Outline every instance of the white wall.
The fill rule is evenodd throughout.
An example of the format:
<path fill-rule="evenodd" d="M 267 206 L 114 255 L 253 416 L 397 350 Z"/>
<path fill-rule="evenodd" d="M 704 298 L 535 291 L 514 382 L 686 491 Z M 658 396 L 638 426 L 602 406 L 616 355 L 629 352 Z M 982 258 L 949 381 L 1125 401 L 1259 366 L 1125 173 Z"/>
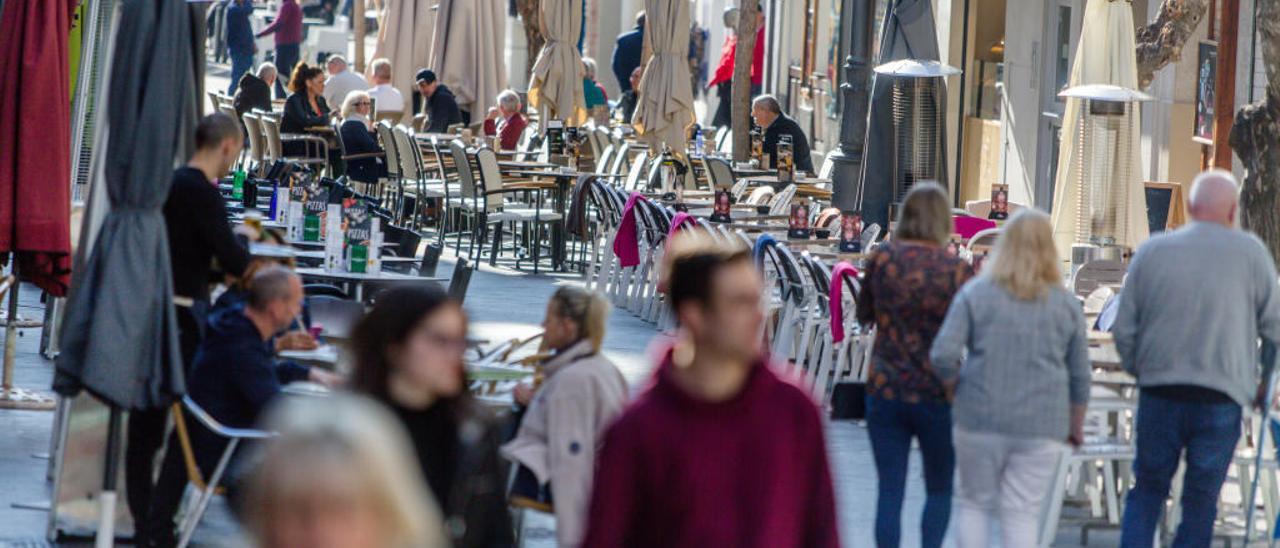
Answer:
<path fill-rule="evenodd" d="M 1010 189 L 1010 201 L 1027 204 L 1035 203 L 1034 196 L 1041 90 L 1041 69 L 1046 48 L 1044 31 L 1046 6 L 1044 1 L 1009 1 L 1006 10 L 1006 45 L 1004 53 L 1004 85 L 1007 102 L 1002 112 L 1002 122 L 1005 128 L 1002 146 L 1002 172 Z"/>

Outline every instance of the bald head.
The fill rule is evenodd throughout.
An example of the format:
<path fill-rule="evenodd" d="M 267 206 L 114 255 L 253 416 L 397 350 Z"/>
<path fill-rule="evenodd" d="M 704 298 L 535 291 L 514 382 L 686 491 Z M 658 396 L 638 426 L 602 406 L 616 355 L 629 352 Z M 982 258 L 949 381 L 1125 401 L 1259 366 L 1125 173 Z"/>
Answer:
<path fill-rule="evenodd" d="M 1190 213 L 1193 219 L 1204 222 L 1210 222 L 1230 226 L 1234 225 L 1238 202 L 1238 184 L 1232 172 L 1213 168 L 1198 175 L 1193 182 L 1190 199 Z"/>

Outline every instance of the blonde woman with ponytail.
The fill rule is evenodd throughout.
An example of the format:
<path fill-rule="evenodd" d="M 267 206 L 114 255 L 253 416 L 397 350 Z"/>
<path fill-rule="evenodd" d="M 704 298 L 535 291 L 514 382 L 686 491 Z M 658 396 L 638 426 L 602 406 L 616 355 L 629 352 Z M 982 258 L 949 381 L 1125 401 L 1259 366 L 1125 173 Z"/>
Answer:
<path fill-rule="evenodd" d="M 953 300 L 929 356 L 934 369 L 944 382 L 955 384 L 953 437 L 958 475 L 955 516 L 957 545 L 961 548 L 989 546 L 989 522 L 999 520 L 1003 546 L 1034 546 L 1037 542 L 1039 508 L 1050 492 L 1054 467 L 1067 443 L 1078 445 L 1082 442 L 1082 422 L 1089 395 L 1090 375 L 1085 321 L 1078 300 L 1065 288 L 1048 215 L 1037 210 L 1021 210 L 1005 225 L 983 274 L 966 284 Z"/>
<path fill-rule="evenodd" d="M 528 405 L 516 437 L 502 448 L 502 454 L 520 465 L 511 495 L 511 504 L 554 512 L 557 521 L 558 546 L 575 547 L 581 544 L 591 492 L 596 453 L 606 428 L 625 406 L 628 393 L 626 383 L 616 366 L 600 353 L 610 306 L 601 294 L 574 286 L 563 286 L 554 293 L 548 304 L 544 321 L 543 345 L 554 354 L 543 365 L 545 380 L 535 394 L 522 389 L 517 392 L 518 403 Z"/>

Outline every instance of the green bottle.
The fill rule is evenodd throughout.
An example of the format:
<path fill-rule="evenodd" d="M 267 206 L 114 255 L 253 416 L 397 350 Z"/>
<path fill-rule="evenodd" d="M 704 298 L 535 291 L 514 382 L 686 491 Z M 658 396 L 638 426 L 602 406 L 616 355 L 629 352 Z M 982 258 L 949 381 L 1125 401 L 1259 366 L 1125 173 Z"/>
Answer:
<path fill-rule="evenodd" d="M 363 273 L 367 271 L 368 253 L 368 247 L 364 245 L 350 245 L 348 249 L 350 257 L 349 271 L 355 273 Z"/>
<path fill-rule="evenodd" d="M 237 170 L 233 172 L 233 181 L 232 198 L 238 200 L 243 200 L 244 192 L 244 184 L 246 180 L 246 173 L 242 170 Z"/>
<path fill-rule="evenodd" d="M 316 242 L 320 241 L 320 216 L 309 211 L 304 217 L 303 240 L 309 242 Z"/>

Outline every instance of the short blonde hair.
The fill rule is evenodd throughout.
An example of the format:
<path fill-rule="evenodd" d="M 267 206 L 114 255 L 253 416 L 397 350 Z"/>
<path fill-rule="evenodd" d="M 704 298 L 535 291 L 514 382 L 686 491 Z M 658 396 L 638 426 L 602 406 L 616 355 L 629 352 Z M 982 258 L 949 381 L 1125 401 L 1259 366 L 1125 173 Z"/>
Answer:
<path fill-rule="evenodd" d="M 893 240 L 915 240 L 932 242 L 945 246 L 954 230 L 954 223 L 946 192 L 942 187 L 934 183 L 917 183 L 907 194 L 903 202 L 893 234 Z"/>
<path fill-rule="evenodd" d="M 278 438 L 265 442 L 246 488 L 245 505 L 248 529 L 261 545 L 265 545 L 280 518 L 303 503 L 319 499 L 368 504 L 374 515 L 382 521 L 380 530 L 386 534 L 384 546 L 395 547 L 446 546 L 441 512 L 427 491 L 420 467 L 412 457 L 412 449 L 398 420 L 387 410 L 371 400 L 353 395 L 335 395 L 327 398 L 291 398 L 272 408 L 265 422 L 265 428 L 279 434 Z"/>
<path fill-rule="evenodd" d="M 991 258 L 984 267 L 984 273 L 1019 300 L 1036 300 L 1041 298 L 1051 286 L 1063 284 L 1050 218 L 1047 214 L 1035 209 L 1027 208 L 1019 211 L 1005 224 L 998 238 Z"/>
<path fill-rule="evenodd" d="M 370 96 L 366 91 L 354 90 L 347 94 L 341 107 L 341 115 L 343 119 L 350 117 L 355 110 L 357 101 L 363 100 L 371 100 Z"/>
<path fill-rule="evenodd" d="M 586 78 L 594 80 L 596 73 L 596 69 L 597 69 L 595 60 L 592 58 L 583 57 L 582 60 L 584 68 Z"/>
<path fill-rule="evenodd" d="M 372 73 L 375 77 L 390 79 L 392 76 L 392 67 L 390 61 L 385 58 L 377 58 L 372 61 L 371 66 Z"/>

